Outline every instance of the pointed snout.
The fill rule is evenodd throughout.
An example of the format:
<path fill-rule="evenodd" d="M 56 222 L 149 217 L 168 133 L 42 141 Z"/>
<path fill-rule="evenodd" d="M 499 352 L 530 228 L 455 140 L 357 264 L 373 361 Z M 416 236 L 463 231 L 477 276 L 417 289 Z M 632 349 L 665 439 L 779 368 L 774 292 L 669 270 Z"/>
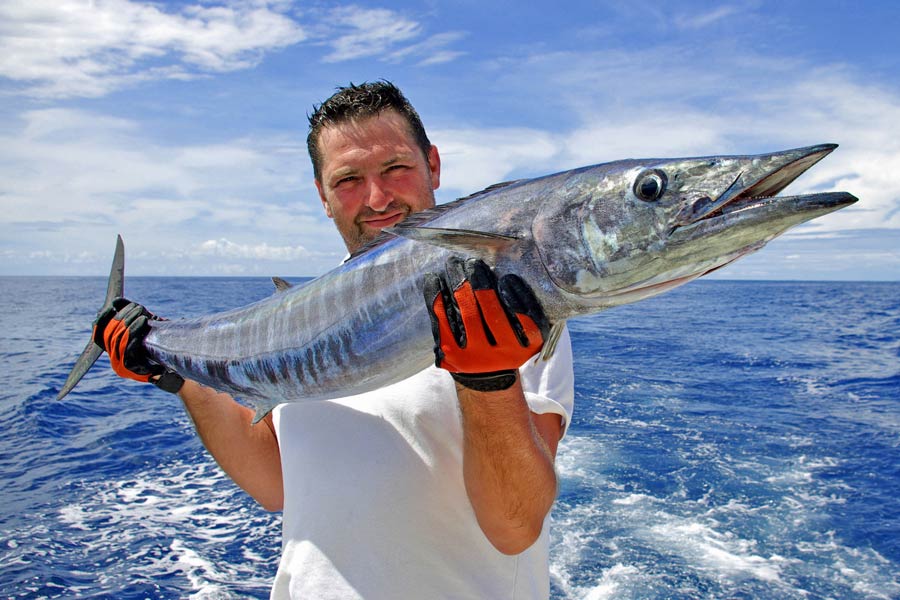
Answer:
<path fill-rule="evenodd" d="M 821 144 L 812 146 L 753 156 L 746 157 L 742 169 L 731 186 L 714 202 L 717 207 L 721 207 L 737 197 L 749 197 L 758 198 L 775 196 L 806 171 L 838 147 L 838 144 Z"/>

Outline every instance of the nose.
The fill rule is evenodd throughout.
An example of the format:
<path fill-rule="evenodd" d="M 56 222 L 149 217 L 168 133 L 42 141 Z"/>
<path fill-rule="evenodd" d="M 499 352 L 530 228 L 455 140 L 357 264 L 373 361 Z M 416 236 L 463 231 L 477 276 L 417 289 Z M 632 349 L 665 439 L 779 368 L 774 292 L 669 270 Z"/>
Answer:
<path fill-rule="evenodd" d="M 393 199 L 391 191 L 386 187 L 381 180 L 373 179 L 369 187 L 369 192 L 367 204 L 369 208 L 377 212 L 383 212 L 389 206 Z"/>

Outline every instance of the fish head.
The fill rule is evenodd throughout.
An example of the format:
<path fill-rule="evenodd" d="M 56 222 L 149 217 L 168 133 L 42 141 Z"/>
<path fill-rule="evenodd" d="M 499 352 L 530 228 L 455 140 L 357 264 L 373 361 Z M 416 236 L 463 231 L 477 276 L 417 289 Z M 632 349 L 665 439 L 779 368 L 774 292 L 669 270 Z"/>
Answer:
<path fill-rule="evenodd" d="M 557 186 L 558 202 L 547 202 L 531 228 L 542 260 L 554 284 L 565 292 L 597 306 L 623 304 L 654 295 L 713 271 L 757 250 L 790 227 L 854 203 L 857 199 L 846 191 L 795 196 L 776 196 L 790 183 L 837 147 L 833 143 L 760 155 L 622 161 L 573 171 L 563 186 Z"/>

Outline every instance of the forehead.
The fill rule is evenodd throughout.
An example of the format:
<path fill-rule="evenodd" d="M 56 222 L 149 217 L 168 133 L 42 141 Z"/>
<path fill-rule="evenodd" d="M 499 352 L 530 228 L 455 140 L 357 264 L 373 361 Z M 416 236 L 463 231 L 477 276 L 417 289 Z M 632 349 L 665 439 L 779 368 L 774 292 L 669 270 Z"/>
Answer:
<path fill-rule="evenodd" d="M 377 151 L 404 152 L 415 151 L 417 145 L 405 118 L 394 110 L 386 110 L 376 115 L 354 119 L 327 126 L 321 130 L 318 140 L 319 151 L 324 162 L 337 156 L 356 151 L 369 152 Z"/>

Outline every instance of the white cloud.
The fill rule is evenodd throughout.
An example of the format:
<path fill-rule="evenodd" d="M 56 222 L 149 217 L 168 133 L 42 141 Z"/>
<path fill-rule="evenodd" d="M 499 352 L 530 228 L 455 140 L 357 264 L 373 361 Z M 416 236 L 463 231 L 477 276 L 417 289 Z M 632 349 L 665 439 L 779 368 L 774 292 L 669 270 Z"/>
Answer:
<path fill-rule="evenodd" d="M 396 11 L 378 8 L 366 8 L 355 5 L 334 8 L 317 24 L 315 37 L 331 48 L 331 52 L 324 56 L 323 60 L 329 63 L 370 58 L 386 62 L 416 61 L 419 67 L 446 63 L 465 55 L 464 51 L 447 49 L 447 47 L 465 37 L 465 33 L 457 31 L 438 33 L 421 40 L 426 28 L 421 22 L 413 20 Z"/>
<path fill-rule="evenodd" d="M 97 97 L 144 82 L 168 79 L 184 80 L 253 67 L 267 54 L 303 42 L 314 42 L 332 49 L 321 59 L 329 63 L 372 57 L 385 61 L 416 60 L 420 66 L 451 62 L 465 53 L 446 48 L 463 36 L 460 32 L 438 33 L 418 42 L 426 29 L 423 24 L 392 10 L 351 5 L 334 8 L 327 12 L 308 10 L 309 23 L 301 25 L 293 14 L 294 4 L 283 0 L 257 0 L 252 2 L 204 1 L 179 6 L 130 0 L 17 0 L 0 3 L 0 77 L 11 81 L 10 91 L 40 98 Z"/>
<path fill-rule="evenodd" d="M 198 245 L 197 252 L 201 255 L 213 256 L 232 259 L 236 258 L 257 260 L 294 261 L 310 257 L 312 253 L 302 246 L 270 246 L 266 243 L 258 244 L 238 244 L 223 238 L 215 240 L 208 240 Z"/>
<path fill-rule="evenodd" d="M 680 111 L 665 111 L 643 110 L 640 114 L 631 116 L 626 112 L 593 115 L 586 118 L 582 125 L 565 136 L 564 163 L 570 167 L 629 158 L 669 157 L 703 155 L 716 148 L 722 149 L 727 147 L 728 130 L 723 118 L 714 114 L 686 108 Z"/>
<path fill-rule="evenodd" d="M 72 0 L 21 0 L 0 4 L 0 76 L 18 82 L 29 95 L 44 97 L 98 96 L 141 80 L 194 77 L 202 73 L 242 69 L 257 64 L 265 52 L 279 49 L 303 41 L 307 35 L 293 19 L 279 11 L 278 3 L 190 4 L 176 11 L 160 9 L 160 5 L 123 0 L 97 0 L 91 3 Z"/>
<path fill-rule="evenodd" d="M 440 50 L 430 54 L 421 60 L 418 64 L 420 66 L 428 66 L 441 64 L 451 62 L 465 55 L 466 53 L 462 51 Z"/>
<path fill-rule="evenodd" d="M 418 64 L 422 66 L 434 65 L 452 61 L 466 54 L 462 51 L 446 50 L 445 47 L 460 40 L 466 36 L 464 32 L 446 32 L 431 36 L 423 41 L 403 47 L 392 52 L 387 56 L 387 60 L 399 62 L 409 57 L 421 57 Z"/>
<path fill-rule="evenodd" d="M 69 109 L 51 109 L 26 112 L 19 128 L 0 137 L 0 228 L 9 251 L 3 255 L 6 272 L 56 263 L 95 262 L 95 272 L 103 272 L 116 234 L 121 232 L 129 246 L 129 263 L 143 273 L 174 273 L 203 272 L 213 255 L 196 252 L 194 247 L 204 240 L 226 238 L 238 246 L 228 249 L 224 245 L 217 250 L 231 259 L 282 261 L 280 273 L 303 274 L 332 267 L 344 250 L 338 236 L 324 215 L 312 185 L 304 141 L 286 135 L 235 139 L 203 145 L 171 146 L 150 140 L 136 123 Z M 247 274 L 257 272 L 252 264 L 245 265 Z M 298 241 L 311 250 L 302 255 Z M 303 255 L 303 263 L 290 262 Z M 256 240 L 267 240 L 261 247 Z"/>
<path fill-rule="evenodd" d="M 330 44 L 334 50 L 323 59 L 327 62 L 336 62 L 365 57 L 385 55 L 395 45 L 418 37 L 422 31 L 421 24 L 403 17 L 398 13 L 385 9 L 371 9 L 354 6 L 336 8 L 330 13 L 329 24 L 335 32 L 345 31 L 349 29 L 349 33 L 335 36 Z"/>
<path fill-rule="evenodd" d="M 0 171 L 6 196 L 18 196 L 18 201 L 0 216 L 0 221 L 31 218 L 43 214 L 62 218 L 80 216 L 93 203 L 103 202 L 103 209 L 122 209 L 121 198 L 150 197 L 222 202 L 223 190 L 229 190 L 225 197 L 265 189 L 279 194 L 297 188 L 306 167 L 305 148 L 300 141 L 288 137 L 263 140 L 231 140 L 227 143 L 173 147 L 151 142 L 144 138 L 135 123 L 96 115 L 90 112 L 64 109 L 50 109 L 25 112 L 23 129 L 0 138 Z"/>
<path fill-rule="evenodd" d="M 686 29 L 697 29 L 704 28 L 738 13 L 741 10 L 735 6 L 723 5 L 706 12 L 686 14 L 679 15 L 675 17 L 675 23 L 679 28 Z"/>
<path fill-rule="evenodd" d="M 531 175 L 544 174 L 535 170 L 535 166 L 553 164 L 561 146 L 558 137 L 543 131 L 520 128 L 502 129 L 455 129 L 433 130 L 429 135 L 440 151 L 442 165 L 441 188 L 464 194 L 470 193 L 506 179 L 524 170 Z"/>

